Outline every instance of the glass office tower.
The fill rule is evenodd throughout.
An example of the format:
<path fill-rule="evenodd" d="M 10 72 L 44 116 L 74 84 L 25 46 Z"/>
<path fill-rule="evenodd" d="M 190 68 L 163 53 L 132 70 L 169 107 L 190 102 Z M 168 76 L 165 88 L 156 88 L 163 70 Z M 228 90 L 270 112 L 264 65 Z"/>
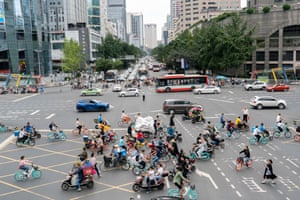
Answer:
<path fill-rule="evenodd" d="M 47 12 L 45 0 L 0 0 L 0 73 L 16 73 L 33 74 L 48 75 L 50 66 L 49 59 L 50 58 L 49 51 L 49 41 L 47 24 Z"/>

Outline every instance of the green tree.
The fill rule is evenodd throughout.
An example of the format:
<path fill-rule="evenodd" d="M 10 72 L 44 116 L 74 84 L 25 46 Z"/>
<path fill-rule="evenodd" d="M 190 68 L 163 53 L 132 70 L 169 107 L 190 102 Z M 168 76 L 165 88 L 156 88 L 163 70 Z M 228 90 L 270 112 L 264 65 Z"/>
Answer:
<path fill-rule="evenodd" d="M 231 19 L 231 23 L 227 24 L 223 27 L 223 37 L 221 41 L 222 55 L 222 61 L 218 64 L 220 64 L 221 68 L 225 69 L 230 68 L 235 68 L 235 69 L 239 68 L 252 53 L 255 49 L 255 46 L 253 46 L 253 40 L 252 36 L 254 32 L 255 28 L 247 29 L 247 22 L 243 22 L 240 17 L 234 15 Z"/>
<path fill-rule="evenodd" d="M 254 9 L 253 8 L 249 8 L 246 10 L 247 14 L 253 14 L 254 13 Z"/>
<path fill-rule="evenodd" d="M 269 13 L 270 11 L 270 7 L 267 6 L 263 8 L 263 12 L 265 13 Z"/>
<path fill-rule="evenodd" d="M 118 60 L 106 59 L 98 59 L 96 62 L 96 71 L 101 72 L 99 71 L 104 71 L 104 72 L 111 69 L 116 69 L 120 70 L 121 69 L 123 64 L 122 61 Z"/>
<path fill-rule="evenodd" d="M 72 40 L 68 40 L 66 38 L 64 42 L 63 53 L 63 63 L 62 67 L 64 72 L 68 72 L 73 74 L 73 76 L 79 71 L 81 70 L 81 65 L 84 64 L 84 59 L 85 55 L 82 50 L 82 47 L 75 41 L 71 39 Z"/>
<path fill-rule="evenodd" d="M 283 8 L 284 11 L 287 11 L 291 9 L 291 6 L 288 4 L 283 4 L 282 8 Z"/>

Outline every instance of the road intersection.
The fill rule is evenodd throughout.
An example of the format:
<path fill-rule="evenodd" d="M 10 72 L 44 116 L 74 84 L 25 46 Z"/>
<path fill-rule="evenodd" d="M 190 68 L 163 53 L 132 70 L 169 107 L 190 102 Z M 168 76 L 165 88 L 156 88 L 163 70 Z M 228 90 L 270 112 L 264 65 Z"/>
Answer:
<path fill-rule="evenodd" d="M 75 108 L 76 101 L 84 97 L 79 97 L 80 91 L 72 90 L 67 86 L 60 88 L 50 88 L 40 95 L 7 95 L 0 98 L 1 105 L 0 118 L 6 124 L 20 127 L 30 120 L 42 133 L 42 138 L 37 141 L 37 145 L 31 148 L 17 148 L 12 141 L 0 152 L 0 179 L 1 185 L 0 192 L 0 199 L 50 199 L 102 199 L 128 199 L 132 197 L 143 199 L 148 199 L 153 196 L 166 195 L 168 187 L 174 187 L 173 183 L 167 182 L 167 187 L 162 191 L 153 192 L 149 194 L 142 193 L 136 194 L 130 189 L 135 178 L 131 172 L 117 171 L 104 172 L 100 179 L 95 178 L 95 187 L 91 190 L 83 190 L 80 194 L 74 191 L 64 192 L 60 189 L 60 184 L 79 154 L 83 145 L 82 138 L 71 134 L 77 116 L 89 127 L 94 127 L 93 120 L 99 113 L 76 113 Z M 257 199 L 262 198 L 267 199 L 297 199 L 300 191 L 300 157 L 297 151 L 300 143 L 296 143 L 291 139 L 279 138 L 265 145 L 250 146 L 254 167 L 237 172 L 233 169 L 238 152 L 247 144 L 252 133 L 244 133 L 239 140 L 226 140 L 225 150 L 217 150 L 213 158 L 209 161 L 198 161 L 196 173 L 192 174 L 192 180 L 200 194 L 200 199 Z M 248 103 L 250 98 L 255 95 L 271 95 L 263 91 L 254 91 L 248 92 L 237 86 L 233 88 L 228 87 L 223 89 L 222 93 L 218 95 L 194 95 L 190 93 L 177 93 L 159 94 L 155 92 L 153 87 L 143 87 L 146 97 L 145 103 L 140 97 L 126 98 L 120 98 L 108 88 L 103 96 L 95 98 L 111 103 L 113 107 L 109 112 L 103 113 L 103 117 L 111 122 L 118 135 L 126 133 L 126 127 L 118 127 L 117 123 L 122 109 L 133 116 L 136 112 L 141 112 L 143 116 L 159 114 L 166 125 L 169 121 L 169 116 L 162 113 L 161 108 L 163 100 L 169 98 L 185 98 L 201 104 L 205 107 L 205 115 L 212 123 L 217 123 L 220 113 L 225 113 L 225 118 L 234 120 L 241 112 L 242 107 Z M 299 118 L 299 87 L 293 86 L 290 92 L 271 94 L 285 99 L 288 103 L 288 108 L 284 110 L 259 110 L 249 109 L 251 126 L 264 122 L 269 128 L 273 127 L 276 115 L 279 111 L 289 123 Z M 19 158 L 23 154 L 41 167 L 43 175 L 40 180 L 30 180 L 25 183 L 14 182 L 13 177 Z M 183 133 L 184 141 L 178 145 L 188 152 L 203 126 L 199 124 L 193 124 L 189 121 L 181 121 L 181 115 L 176 115 L 175 122 L 178 131 Z M 67 141 L 51 143 L 47 141 L 46 134 L 49 122 L 53 120 L 62 127 L 68 136 Z M 278 177 L 276 185 L 261 185 L 264 161 L 269 158 L 273 158 L 274 163 L 273 167 Z M 2 142 L 9 135 L 11 134 L 1 135 Z M 96 159 L 101 163 L 102 159 L 100 156 Z M 172 168 L 172 161 L 166 164 Z"/>

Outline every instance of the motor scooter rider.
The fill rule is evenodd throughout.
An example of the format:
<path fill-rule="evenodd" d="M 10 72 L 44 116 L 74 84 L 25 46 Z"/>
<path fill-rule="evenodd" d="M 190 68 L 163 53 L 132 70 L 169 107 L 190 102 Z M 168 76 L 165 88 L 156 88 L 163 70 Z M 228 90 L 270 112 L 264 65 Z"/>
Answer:
<path fill-rule="evenodd" d="M 150 186 L 155 184 L 155 173 L 154 168 L 152 165 L 147 172 L 145 176 L 145 179 L 148 187 L 147 192 L 150 192 Z"/>
<path fill-rule="evenodd" d="M 248 161 L 250 158 L 250 151 L 248 146 L 246 145 L 243 150 L 239 152 L 240 156 L 243 160 L 244 165 L 248 166 Z"/>
<path fill-rule="evenodd" d="M 25 132 L 30 133 L 34 132 L 33 131 L 33 126 L 29 123 L 31 122 L 27 122 L 27 123 L 24 127 Z"/>
<path fill-rule="evenodd" d="M 184 189 L 183 186 L 183 181 L 190 182 L 187 178 L 184 177 L 182 173 L 182 169 L 179 167 L 175 168 L 177 169 L 176 173 L 173 179 L 173 183 L 177 186 L 180 191 L 180 198 L 184 197 L 183 196 Z"/>
<path fill-rule="evenodd" d="M 201 158 L 202 153 L 208 150 L 207 142 L 203 136 L 202 135 L 201 139 L 198 144 L 196 149 L 196 153 L 199 158 Z"/>
<path fill-rule="evenodd" d="M 83 179 L 83 169 L 81 165 L 80 161 L 76 161 L 74 164 L 72 169 L 70 175 L 77 175 L 77 179 L 76 181 L 77 187 L 77 191 L 79 192 L 81 191 L 81 187 L 80 187 L 82 179 Z"/>

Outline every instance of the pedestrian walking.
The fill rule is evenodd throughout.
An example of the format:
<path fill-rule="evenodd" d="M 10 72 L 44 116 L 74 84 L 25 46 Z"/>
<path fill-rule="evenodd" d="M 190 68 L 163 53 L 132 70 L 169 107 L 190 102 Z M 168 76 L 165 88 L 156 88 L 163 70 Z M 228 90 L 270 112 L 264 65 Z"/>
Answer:
<path fill-rule="evenodd" d="M 265 164 L 265 166 L 264 177 L 263 175 L 264 181 L 263 179 L 262 184 L 265 184 L 268 179 L 271 179 L 272 180 L 272 184 L 273 184 L 277 183 L 273 180 L 277 178 L 278 177 L 274 174 L 272 165 L 273 163 L 271 159 L 268 159 Z"/>
<path fill-rule="evenodd" d="M 99 168 L 98 170 L 96 158 L 94 154 L 94 152 L 91 153 L 90 161 L 92 164 L 92 165 L 94 168 L 99 178 L 101 176 L 100 173 Z"/>
<path fill-rule="evenodd" d="M 145 100 L 145 93 L 143 92 L 142 97 L 143 103 Z"/>
<path fill-rule="evenodd" d="M 249 112 L 247 106 L 246 106 L 242 109 L 243 115 L 243 121 L 247 123 L 248 123 L 249 117 Z"/>

